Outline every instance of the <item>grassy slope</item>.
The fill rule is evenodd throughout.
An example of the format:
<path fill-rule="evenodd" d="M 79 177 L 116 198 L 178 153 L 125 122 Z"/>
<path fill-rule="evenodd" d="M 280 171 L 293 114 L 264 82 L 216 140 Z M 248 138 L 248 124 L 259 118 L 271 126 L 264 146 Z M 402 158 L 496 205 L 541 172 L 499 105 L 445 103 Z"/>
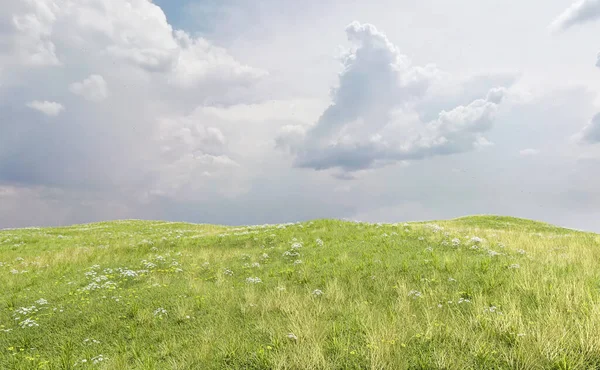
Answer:
<path fill-rule="evenodd" d="M 292 225 L 242 228 L 141 221 L 109 222 L 63 228 L 0 230 L 0 369 L 57 369 L 80 368 L 117 369 L 404 369 L 467 369 L 472 368 L 569 369 L 600 368 L 600 235 L 579 232 L 532 221 L 506 217 L 476 216 L 432 223 L 381 225 L 324 220 Z M 248 277 L 259 277 L 262 283 L 247 283 Z M 284 256 L 285 251 L 298 252 L 299 256 Z M 482 242 L 470 241 L 472 236 L 483 238 Z M 461 241 L 459 247 L 452 244 L 455 237 Z M 303 246 L 293 249 L 294 242 Z"/>

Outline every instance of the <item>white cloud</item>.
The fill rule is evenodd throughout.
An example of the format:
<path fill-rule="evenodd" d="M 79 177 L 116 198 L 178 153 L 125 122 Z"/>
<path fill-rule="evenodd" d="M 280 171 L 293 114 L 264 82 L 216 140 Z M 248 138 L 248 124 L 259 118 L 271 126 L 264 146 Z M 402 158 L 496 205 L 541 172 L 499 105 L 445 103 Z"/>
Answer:
<path fill-rule="evenodd" d="M 94 74 L 80 82 L 73 83 L 69 86 L 69 90 L 73 93 L 81 96 L 90 101 L 97 102 L 101 101 L 107 98 L 109 93 L 108 87 L 106 82 L 103 77 L 99 75 Z"/>
<path fill-rule="evenodd" d="M 529 149 L 524 149 L 519 152 L 520 155 L 523 156 L 535 156 L 539 154 L 541 152 L 537 149 L 527 148 Z"/>
<path fill-rule="evenodd" d="M 147 0 L 65 0 L 58 6 L 54 0 L 31 0 L 11 3 L 0 15 L 0 61 L 3 66 L 3 82 L 0 86 L 0 131 L 9 133 L 0 137 L 0 182 L 16 183 L 25 186 L 61 186 L 80 189 L 92 187 L 98 191 L 125 194 L 134 199 L 142 194 L 188 198 L 201 189 L 200 197 L 206 199 L 222 191 L 235 191 L 246 188 L 246 184 L 230 184 L 225 176 L 245 171 L 234 157 L 242 148 L 227 149 L 227 135 L 217 126 L 221 119 L 211 114 L 197 115 L 188 113 L 201 111 L 208 100 L 221 101 L 231 104 L 248 103 L 247 96 L 251 95 L 253 102 L 265 99 L 259 95 L 243 93 L 269 74 L 265 71 L 248 66 L 234 58 L 224 49 L 213 45 L 207 40 L 173 28 L 160 7 Z M 60 126 L 50 128 L 37 126 L 35 116 L 21 110 L 9 108 L 30 101 L 26 106 L 54 117 L 69 107 L 69 114 L 60 115 Z M 95 103 L 111 97 L 111 104 L 81 104 L 77 95 Z M 40 96 L 48 97 L 48 101 L 34 100 Z"/>
<path fill-rule="evenodd" d="M 60 66 L 61 62 L 56 54 L 56 46 L 51 37 L 59 5 L 51 1 L 37 1 L 15 2 L 7 4 L 2 4 L 4 14 L 0 16 L 0 28 L 10 29 L 12 37 L 4 40 L 4 46 L 10 50 L 13 58 L 8 62 L 40 67 L 45 66 Z"/>
<path fill-rule="evenodd" d="M 45 101 L 36 101 L 38 100 L 27 103 L 27 106 L 32 109 L 36 110 L 46 115 L 51 116 L 56 116 L 65 109 L 63 105 L 59 103 L 55 102 Z"/>
<path fill-rule="evenodd" d="M 483 134 L 490 129 L 499 105 L 507 93 L 505 88 L 494 88 L 488 91 L 486 97 L 473 100 L 467 104 L 456 106 L 449 110 L 438 111 L 435 119 L 423 122 L 414 107 L 427 101 L 429 87 L 440 83 L 447 76 L 433 65 L 415 66 L 380 32 L 373 25 L 354 22 L 345 29 L 349 39 L 357 46 L 344 57 L 344 68 L 339 77 L 339 85 L 334 91 L 331 104 L 323 113 L 315 125 L 307 126 L 283 127 L 276 141 L 277 147 L 291 151 L 295 156 L 295 166 L 320 170 L 338 168 L 348 171 L 354 171 L 397 163 L 407 160 L 417 160 L 435 156 L 465 152 L 489 145 Z"/>
<path fill-rule="evenodd" d="M 551 24 L 551 28 L 555 30 L 565 30 L 576 25 L 589 22 L 600 19 L 600 0 L 579 0 L 573 4 L 557 17 Z"/>

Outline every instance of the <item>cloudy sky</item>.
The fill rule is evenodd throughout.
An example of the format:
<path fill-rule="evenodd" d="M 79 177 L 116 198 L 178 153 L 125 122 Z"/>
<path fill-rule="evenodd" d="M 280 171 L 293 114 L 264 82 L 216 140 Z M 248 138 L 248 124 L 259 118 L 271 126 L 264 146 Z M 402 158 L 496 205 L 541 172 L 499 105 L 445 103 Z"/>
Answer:
<path fill-rule="evenodd" d="M 600 0 L 559 0 L 507 2 L 499 0 L 382 0 L 373 5 L 363 1 L 305 0 L 0 0 L 0 227 L 63 225 L 111 219 L 152 219 L 228 224 L 263 224 L 322 218 L 343 218 L 382 222 L 449 218 L 472 214 L 500 214 L 531 218 L 580 229 L 600 231 Z"/>

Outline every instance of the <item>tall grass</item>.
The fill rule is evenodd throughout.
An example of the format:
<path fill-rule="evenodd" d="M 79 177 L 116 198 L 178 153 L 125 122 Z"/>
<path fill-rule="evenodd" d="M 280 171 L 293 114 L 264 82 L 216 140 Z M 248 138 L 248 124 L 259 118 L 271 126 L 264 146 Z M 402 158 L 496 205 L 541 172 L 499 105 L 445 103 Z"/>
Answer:
<path fill-rule="evenodd" d="M 162 222 L 120 221 L 67 227 L 0 231 L 0 369 L 523 369 L 600 369 L 600 236 L 521 219 L 491 216 L 476 216 L 447 221 L 403 224 L 372 224 L 324 220 L 295 224 L 239 228 Z"/>

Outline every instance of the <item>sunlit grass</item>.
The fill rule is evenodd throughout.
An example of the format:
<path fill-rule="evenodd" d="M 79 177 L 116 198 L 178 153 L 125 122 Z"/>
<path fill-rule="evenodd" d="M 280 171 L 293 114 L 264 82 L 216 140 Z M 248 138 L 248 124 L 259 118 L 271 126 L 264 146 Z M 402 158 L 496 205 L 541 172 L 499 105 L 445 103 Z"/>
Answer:
<path fill-rule="evenodd" d="M 600 368 L 600 236 L 527 220 L 492 216 L 478 216 L 446 221 L 393 224 L 371 224 L 325 220 L 296 224 L 238 227 L 140 221 L 109 222 L 68 227 L 0 231 L 0 369 L 406 369 L 583 369 Z"/>

